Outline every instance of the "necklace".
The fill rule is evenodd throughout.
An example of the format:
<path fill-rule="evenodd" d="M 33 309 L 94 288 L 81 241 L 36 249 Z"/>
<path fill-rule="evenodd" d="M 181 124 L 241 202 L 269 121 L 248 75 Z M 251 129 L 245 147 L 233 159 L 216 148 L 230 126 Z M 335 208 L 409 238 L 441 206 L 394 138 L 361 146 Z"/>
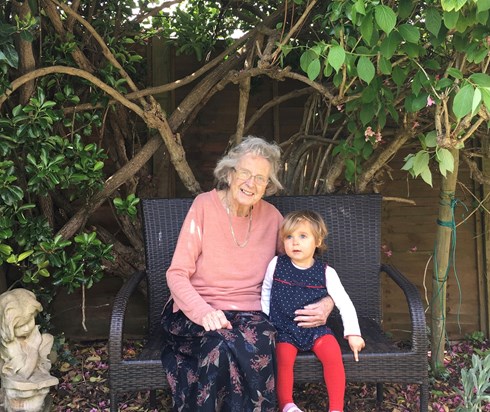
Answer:
<path fill-rule="evenodd" d="M 253 208 L 250 209 L 249 216 L 248 227 L 246 237 L 244 242 L 242 243 L 238 242 L 235 233 L 233 226 L 232 221 L 230 210 L 228 203 L 228 201 L 226 198 L 226 209 L 228 217 L 229 224 L 232 236 L 235 243 L 237 247 L 243 248 L 247 245 L 250 237 L 252 220 L 252 212 Z"/>

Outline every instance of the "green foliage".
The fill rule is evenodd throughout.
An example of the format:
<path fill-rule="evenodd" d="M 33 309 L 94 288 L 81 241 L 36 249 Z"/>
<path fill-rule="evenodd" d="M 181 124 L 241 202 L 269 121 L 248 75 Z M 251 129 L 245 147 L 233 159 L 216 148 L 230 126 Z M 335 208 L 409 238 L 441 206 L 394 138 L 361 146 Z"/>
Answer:
<path fill-rule="evenodd" d="M 462 398 L 462 405 L 457 407 L 456 412 L 477 412 L 482 410 L 483 406 L 490 402 L 490 396 L 489 392 L 490 386 L 490 352 L 483 358 L 473 353 L 472 360 L 472 367 L 462 369 L 461 374 L 461 379 L 463 390 L 456 388 L 456 390 Z"/>
<path fill-rule="evenodd" d="M 137 206 L 141 200 L 134 195 L 135 194 L 130 194 L 125 200 L 120 198 L 116 198 L 112 201 L 116 209 L 117 213 L 121 214 L 125 214 L 131 217 L 131 218 L 135 218 L 137 214 Z"/>
<path fill-rule="evenodd" d="M 57 135 L 54 129 L 63 117 L 63 113 L 57 108 L 57 103 L 47 99 L 43 90 L 39 89 L 37 95 L 31 99 L 27 105 L 14 107 L 9 116 L 0 118 L 0 148 L 3 160 L 0 164 L 0 241 L 0 262 L 15 266 L 22 273 L 21 282 L 25 285 L 37 284 L 44 278 L 52 277 L 53 284 L 67 286 L 70 292 L 82 285 L 89 287 L 102 276 L 103 259 L 112 259 L 110 246 L 102 244 L 95 234 L 81 234 L 74 239 L 75 243 L 55 235 L 52 228 L 30 199 L 41 198 L 56 191 L 68 199 L 85 202 L 94 193 L 102 187 L 105 153 L 93 143 L 82 143 L 82 135 L 74 133 L 67 137 Z M 65 99 L 74 100 L 69 92 Z M 81 132 L 88 132 L 85 126 Z"/>
<path fill-rule="evenodd" d="M 22 39 L 28 41 L 32 41 L 33 37 L 33 33 L 39 21 L 29 13 L 26 16 L 22 21 L 18 16 L 15 16 L 13 23 L 8 23 L 4 20 L 5 16 L 2 12 L 0 16 L 0 93 L 3 93 L 9 86 L 7 75 L 9 69 L 18 69 L 19 59 L 18 53 L 15 47 L 14 39 L 17 34 Z"/>
<path fill-rule="evenodd" d="M 426 183 L 432 186 L 432 173 L 430 169 L 430 160 L 433 159 L 438 163 L 440 175 L 446 176 L 448 172 L 452 173 L 454 169 L 454 158 L 451 152 L 447 149 L 439 146 L 437 140 L 436 132 L 433 131 L 419 137 L 422 146 L 422 150 L 415 154 L 410 154 L 404 158 L 405 163 L 402 169 L 408 171 L 412 177 L 416 177 L 420 176 Z"/>
<path fill-rule="evenodd" d="M 349 97 L 344 113 L 349 120 L 364 128 L 371 124 L 375 130 L 382 131 L 387 124 L 399 121 L 399 111 L 434 117 L 432 105 L 440 104 L 441 99 L 448 99 L 451 111 L 448 116 L 452 129 L 465 117 L 476 118 L 481 108 L 490 109 L 490 76 L 474 67 L 464 73 L 452 65 L 454 55 L 463 52 L 468 65 L 481 63 L 488 56 L 490 49 L 490 4 L 473 0 L 453 0 L 453 1 L 421 3 L 413 2 L 401 2 L 397 8 L 375 2 L 330 2 L 313 19 L 317 24 L 314 29 L 318 40 L 307 43 L 291 41 L 288 47 L 283 47 L 284 57 L 291 56 L 295 48 L 301 51 L 300 68 L 310 80 L 334 85 Z M 419 137 L 423 149 L 408 156 L 404 168 L 414 177 L 421 177 L 427 184 L 432 185 L 431 164 L 435 161 L 442 176 L 453 171 L 453 159 L 448 147 L 439 147 L 441 142 L 433 139 L 433 134 L 425 132 Z M 362 158 L 352 159 L 353 153 L 360 150 L 347 149 L 340 147 L 334 152 L 345 159 L 346 180 L 351 181 L 362 169 Z M 463 143 L 453 142 L 454 147 L 461 148 Z M 425 139 L 432 139 L 430 144 L 425 143 Z"/>

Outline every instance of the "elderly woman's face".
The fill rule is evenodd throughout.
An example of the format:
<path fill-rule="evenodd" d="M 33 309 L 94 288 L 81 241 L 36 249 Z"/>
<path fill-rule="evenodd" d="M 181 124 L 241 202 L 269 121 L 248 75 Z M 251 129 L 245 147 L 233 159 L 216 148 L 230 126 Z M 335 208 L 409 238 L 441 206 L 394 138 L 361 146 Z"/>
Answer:
<path fill-rule="evenodd" d="M 230 181 L 230 186 L 231 198 L 241 206 L 251 206 L 258 202 L 264 195 L 269 179 L 271 168 L 270 162 L 263 157 L 250 154 L 245 154 L 239 161 L 234 171 L 231 172 Z"/>

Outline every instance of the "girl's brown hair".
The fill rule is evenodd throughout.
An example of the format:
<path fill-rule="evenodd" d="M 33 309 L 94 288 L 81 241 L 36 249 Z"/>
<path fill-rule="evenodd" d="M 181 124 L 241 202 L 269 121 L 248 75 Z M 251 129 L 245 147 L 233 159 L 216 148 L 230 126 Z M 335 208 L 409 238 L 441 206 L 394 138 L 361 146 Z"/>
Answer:
<path fill-rule="evenodd" d="M 300 222 L 309 222 L 316 241 L 318 243 L 317 250 L 321 252 L 325 251 L 326 249 L 325 239 L 328 234 L 328 229 L 321 215 L 316 212 L 308 210 L 301 210 L 288 213 L 285 217 L 281 225 L 279 235 L 281 240 L 284 240 L 288 235 L 292 233 Z"/>

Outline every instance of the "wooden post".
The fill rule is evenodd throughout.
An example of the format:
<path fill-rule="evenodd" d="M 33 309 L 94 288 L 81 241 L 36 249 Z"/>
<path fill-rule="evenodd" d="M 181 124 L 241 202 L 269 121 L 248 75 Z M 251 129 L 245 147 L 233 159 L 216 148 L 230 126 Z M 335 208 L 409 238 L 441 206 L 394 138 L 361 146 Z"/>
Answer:
<path fill-rule="evenodd" d="M 162 37 L 154 37 L 150 46 L 151 66 L 151 78 L 152 86 L 167 84 L 172 82 L 174 77 L 173 70 L 173 52 Z M 156 196 L 161 197 L 171 197 L 175 195 L 175 171 L 171 163 L 170 156 L 165 145 L 162 145 L 153 156 L 153 169 L 154 183 L 156 187 Z M 154 96 L 162 108 L 167 113 L 171 113 L 175 105 L 173 92 L 168 92 Z"/>
<path fill-rule="evenodd" d="M 482 227 L 484 236 L 483 237 L 482 269 L 479 273 L 479 285 L 481 286 L 481 290 L 479 294 L 480 300 L 480 323 L 482 331 L 486 334 L 487 338 L 490 338 L 490 259 L 490 213 L 488 212 L 490 209 L 490 185 L 486 184 L 483 185 L 482 199 L 486 199 L 483 205 L 482 217 L 483 223 Z M 483 148 L 482 169 L 484 176 L 490 176 L 490 162 L 489 158 L 490 152 L 490 144 L 488 139 L 482 139 Z"/>
<path fill-rule="evenodd" d="M 446 304 L 447 282 L 448 273 L 450 268 L 451 246 L 453 231 L 454 220 L 453 211 L 458 173 L 459 155 L 459 150 L 455 149 L 450 149 L 454 159 L 454 171 L 446 176 L 442 178 L 439 199 L 439 207 L 434 262 L 434 271 L 432 285 L 431 318 L 431 352 L 432 350 L 431 362 L 433 371 L 437 373 L 443 369 L 444 365 L 444 355 L 446 326 Z"/>

